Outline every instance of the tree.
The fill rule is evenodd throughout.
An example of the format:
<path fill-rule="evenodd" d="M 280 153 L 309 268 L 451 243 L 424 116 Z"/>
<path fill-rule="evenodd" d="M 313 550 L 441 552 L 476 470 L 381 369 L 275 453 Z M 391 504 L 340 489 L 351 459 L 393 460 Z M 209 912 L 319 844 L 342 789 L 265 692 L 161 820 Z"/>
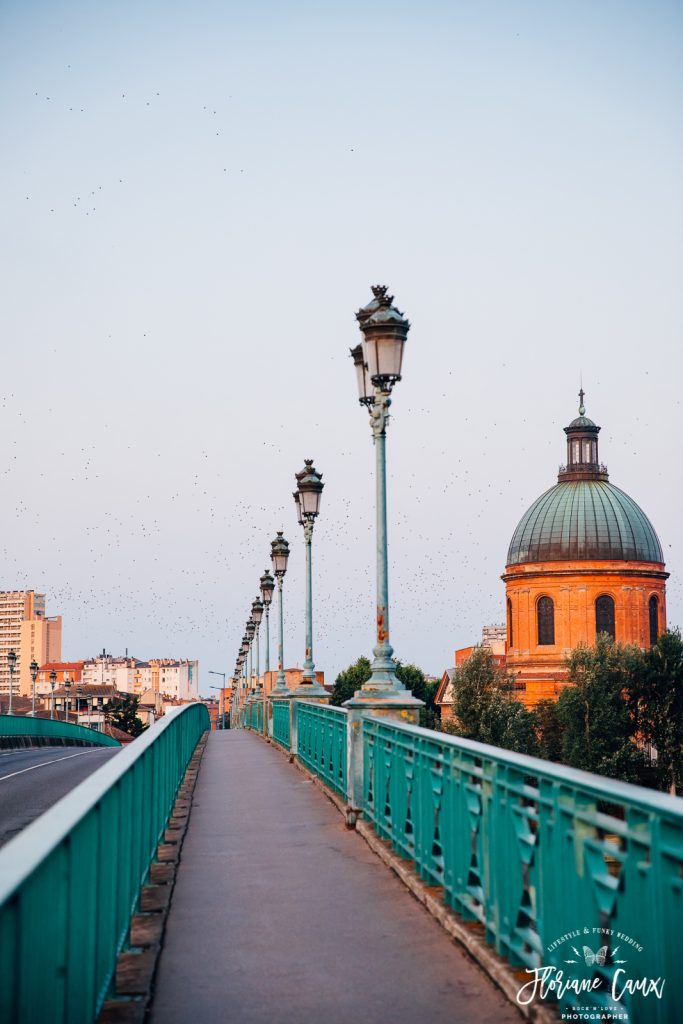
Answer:
<path fill-rule="evenodd" d="M 140 698 L 132 694 L 113 698 L 105 706 L 105 717 L 109 724 L 134 737 L 139 736 L 146 728 L 137 714 Z"/>
<path fill-rule="evenodd" d="M 599 634 L 594 648 L 578 645 L 567 660 L 569 685 L 563 688 L 557 703 L 557 716 L 562 728 L 562 761 L 571 766 L 626 781 L 641 782 L 644 758 L 636 743 L 637 720 L 629 711 L 628 696 L 639 651 L 623 647 L 604 634 Z"/>
<path fill-rule="evenodd" d="M 640 651 L 632 676 L 629 697 L 630 708 L 642 740 L 653 745 L 657 752 L 657 773 L 659 785 L 675 794 L 677 788 L 683 787 L 683 643 L 679 629 L 662 633 L 655 644 L 648 649 Z"/>
<path fill-rule="evenodd" d="M 456 668 L 453 680 L 453 706 L 455 721 L 444 726 L 445 731 L 476 741 L 527 754 L 537 754 L 537 745 L 533 715 L 513 696 L 513 682 L 502 670 L 494 666 L 491 652 L 486 648 L 477 648 L 468 660 Z"/>
<path fill-rule="evenodd" d="M 369 659 L 362 655 L 357 661 L 341 672 L 337 676 L 330 700 L 330 704 L 336 706 L 342 706 L 346 700 L 350 699 L 354 694 L 371 676 L 371 668 Z"/>
<path fill-rule="evenodd" d="M 413 664 L 405 665 L 398 663 L 396 673 L 397 677 L 415 697 L 425 702 L 425 707 L 420 710 L 420 724 L 432 728 L 436 717 L 434 699 L 439 682 L 428 683 L 422 670 Z M 371 677 L 371 664 L 368 658 L 361 656 L 356 662 L 338 674 L 329 703 L 336 706 L 342 706 Z"/>
<path fill-rule="evenodd" d="M 549 699 L 545 699 L 538 702 L 532 710 L 534 725 L 538 746 L 538 754 L 541 758 L 555 762 L 562 762 L 562 740 L 563 728 L 557 713 L 557 705 L 555 701 Z"/>

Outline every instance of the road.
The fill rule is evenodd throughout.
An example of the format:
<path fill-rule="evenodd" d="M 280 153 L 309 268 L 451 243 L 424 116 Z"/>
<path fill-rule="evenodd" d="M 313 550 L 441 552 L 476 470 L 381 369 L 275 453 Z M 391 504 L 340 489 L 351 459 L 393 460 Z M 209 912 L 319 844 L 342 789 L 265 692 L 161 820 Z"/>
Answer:
<path fill-rule="evenodd" d="M 0 753 L 0 846 L 4 844 L 121 749 L 117 747 L 85 747 L 52 746 L 19 750 Z"/>

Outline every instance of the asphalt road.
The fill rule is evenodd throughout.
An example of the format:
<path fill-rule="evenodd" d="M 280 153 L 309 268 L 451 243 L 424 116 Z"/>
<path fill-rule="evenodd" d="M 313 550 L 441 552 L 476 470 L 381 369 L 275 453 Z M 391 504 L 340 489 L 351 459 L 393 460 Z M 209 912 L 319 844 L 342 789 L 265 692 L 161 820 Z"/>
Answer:
<path fill-rule="evenodd" d="M 121 749 L 117 747 L 79 747 L 55 746 L 20 750 L 0 753 L 0 846 L 4 844 Z"/>

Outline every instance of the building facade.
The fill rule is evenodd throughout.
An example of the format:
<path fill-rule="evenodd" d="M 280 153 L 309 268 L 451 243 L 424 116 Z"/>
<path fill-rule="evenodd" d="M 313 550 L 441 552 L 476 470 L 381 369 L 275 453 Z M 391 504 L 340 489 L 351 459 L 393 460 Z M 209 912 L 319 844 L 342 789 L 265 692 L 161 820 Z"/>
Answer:
<path fill-rule="evenodd" d="M 503 580 L 506 588 L 507 669 L 515 678 L 515 694 L 530 708 L 543 698 L 556 699 L 567 680 L 566 658 L 579 643 L 594 645 L 598 634 L 604 633 L 621 643 L 644 647 L 654 643 L 666 626 L 666 572 L 661 545 L 652 524 L 634 500 L 609 481 L 606 467 L 600 463 L 598 451 L 598 426 L 586 416 L 581 392 L 579 414 L 565 429 L 567 440 L 567 462 L 559 470 L 558 482 L 536 500 L 519 522 L 510 543 Z"/>
<path fill-rule="evenodd" d="M 1 591 L 0 596 L 0 696 L 9 694 L 9 672 L 7 656 L 12 649 L 16 655 L 16 663 L 13 685 L 13 693 L 26 695 L 30 693 L 32 688 L 30 665 L 34 659 L 39 666 L 49 661 L 60 661 L 61 655 L 62 621 L 60 616 L 46 617 L 45 595 L 30 591 Z"/>

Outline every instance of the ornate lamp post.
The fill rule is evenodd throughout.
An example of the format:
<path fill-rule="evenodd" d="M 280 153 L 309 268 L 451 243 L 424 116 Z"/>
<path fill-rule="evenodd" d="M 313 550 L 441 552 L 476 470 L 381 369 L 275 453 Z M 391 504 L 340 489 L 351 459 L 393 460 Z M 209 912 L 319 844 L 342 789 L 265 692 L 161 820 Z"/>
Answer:
<path fill-rule="evenodd" d="M 269 610 L 272 600 L 275 585 L 273 577 L 266 569 L 260 580 L 260 585 L 261 597 L 265 612 L 265 672 L 270 673 L 270 656 L 269 633 Z"/>
<path fill-rule="evenodd" d="M 371 704 L 399 708 L 408 711 L 415 721 L 422 702 L 413 697 L 396 676 L 396 664 L 390 642 L 389 615 L 386 473 L 386 437 L 392 389 L 401 378 L 403 352 L 410 324 L 393 304 L 393 296 L 388 295 L 386 286 L 373 286 L 373 300 L 356 314 L 363 337 L 362 345 L 351 350 L 357 377 L 360 404 L 369 409 L 376 456 L 377 598 L 376 621 L 376 643 L 371 677 L 347 704 L 351 708 Z"/>
<path fill-rule="evenodd" d="M 303 470 L 296 474 L 297 490 L 293 495 L 297 509 L 298 522 L 303 527 L 305 543 L 306 581 L 306 616 L 305 657 L 301 684 L 295 692 L 297 695 L 326 696 L 326 691 L 317 683 L 313 658 L 312 601 L 312 539 L 315 520 L 319 513 L 322 491 L 324 486 L 321 475 L 315 470 L 312 460 L 307 459 Z"/>
<path fill-rule="evenodd" d="M 255 686 L 256 695 L 260 697 L 262 689 L 260 678 L 260 651 L 259 642 L 260 624 L 262 620 L 264 611 L 264 604 L 258 596 L 252 603 L 251 616 L 251 620 L 255 626 L 255 665 L 256 687 Z"/>
<path fill-rule="evenodd" d="M 254 692 L 253 671 L 253 643 L 256 630 L 256 625 L 251 618 L 247 621 L 246 628 L 246 633 L 248 640 L 248 694 L 250 698 Z"/>
<path fill-rule="evenodd" d="M 50 719 L 54 719 L 54 692 L 57 675 L 55 670 L 53 669 L 50 673 L 49 679 L 51 688 L 51 696 Z"/>
<path fill-rule="evenodd" d="M 65 675 L 63 683 L 65 690 L 65 711 L 64 720 L 68 722 L 68 714 L 70 703 L 69 692 L 71 685 L 71 681 L 67 675 Z"/>
<path fill-rule="evenodd" d="M 37 662 L 33 659 L 30 665 L 30 671 L 32 682 L 32 709 L 31 713 L 32 717 L 35 717 L 36 682 L 39 669 Z"/>
<path fill-rule="evenodd" d="M 8 715 L 13 715 L 13 680 L 16 664 L 17 656 L 14 650 L 10 650 L 7 655 L 7 659 L 9 674 L 9 692 Z"/>
<path fill-rule="evenodd" d="M 82 691 L 82 687 L 80 681 L 76 686 L 76 710 L 77 722 L 81 721 L 80 720 L 81 699 Z"/>
<path fill-rule="evenodd" d="M 278 655 L 278 674 L 275 687 L 272 692 L 274 696 L 289 696 L 284 670 L 283 647 L 283 580 L 286 573 L 289 554 L 289 543 L 284 539 L 282 531 L 278 531 L 276 539 L 271 542 L 271 558 L 274 574 L 277 580 L 278 592 L 279 622 Z"/>

